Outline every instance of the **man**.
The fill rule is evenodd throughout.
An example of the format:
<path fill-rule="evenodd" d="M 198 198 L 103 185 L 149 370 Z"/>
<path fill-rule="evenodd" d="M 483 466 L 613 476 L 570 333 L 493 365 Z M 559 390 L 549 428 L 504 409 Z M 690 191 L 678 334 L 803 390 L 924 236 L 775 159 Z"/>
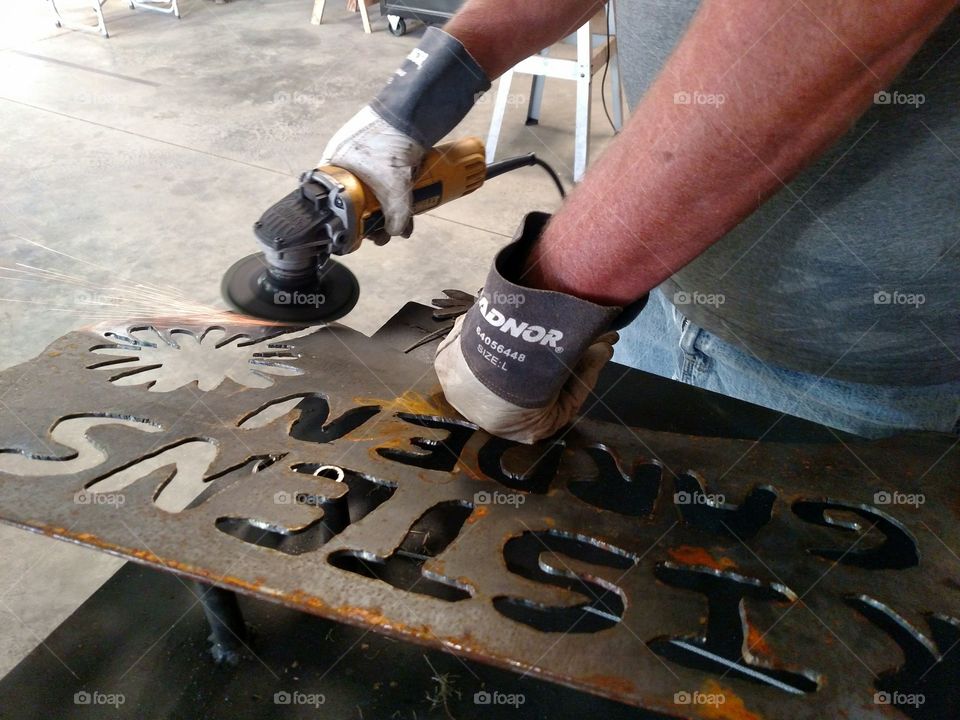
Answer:
<path fill-rule="evenodd" d="M 609 329 L 623 325 L 650 294 L 644 310 L 623 332 L 616 353 L 619 361 L 872 438 L 906 429 L 955 430 L 960 412 L 960 121 L 956 111 L 960 73 L 960 23 L 954 0 L 619 0 L 617 30 L 625 85 L 633 108 L 632 118 L 555 217 L 528 215 L 514 243 L 499 253 L 480 299 L 440 347 L 435 365 L 447 398 L 462 414 L 492 433 L 528 443 L 551 434 L 568 422 L 586 399 L 617 338 Z M 455 127 L 495 76 L 574 30 L 603 6 L 594 0 L 469 0 L 443 31 L 430 29 L 384 91 L 331 139 L 323 160 L 353 169 L 372 186 L 385 209 L 387 235 L 410 233 L 410 181 L 425 149 Z M 506 302 L 521 293 L 523 305 Z"/>

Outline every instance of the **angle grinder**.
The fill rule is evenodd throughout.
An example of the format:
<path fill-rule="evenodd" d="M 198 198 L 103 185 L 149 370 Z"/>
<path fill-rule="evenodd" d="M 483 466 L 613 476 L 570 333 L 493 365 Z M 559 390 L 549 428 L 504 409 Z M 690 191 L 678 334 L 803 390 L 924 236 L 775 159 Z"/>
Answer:
<path fill-rule="evenodd" d="M 360 246 L 362 239 L 383 228 L 384 218 L 379 203 L 370 188 L 353 173 L 335 166 L 324 166 L 303 174 L 298 188 L 270 207 L 254 225 L 254 233 L 261 252 L 239 260 L 223 275 L 222 290 L 225 300 L 242 313 L 268 320 L 286 323 L 318 323 L 331 322 L 346 315 L 358 301 L 359 289 L 355 276 L 344 266 L 330 259 L 332 255 L 348 255 Z M 563 187 L 554 171 L 533 153 L 486 165 L 483 144 L 478 138 L 471 137 L 439 145 L 426 154 L 412 189 L 414 214 L 420 214 L 475 191 L 488 179 L 521 167 L 539 165 L 547 169 L 563 196 Z"/>

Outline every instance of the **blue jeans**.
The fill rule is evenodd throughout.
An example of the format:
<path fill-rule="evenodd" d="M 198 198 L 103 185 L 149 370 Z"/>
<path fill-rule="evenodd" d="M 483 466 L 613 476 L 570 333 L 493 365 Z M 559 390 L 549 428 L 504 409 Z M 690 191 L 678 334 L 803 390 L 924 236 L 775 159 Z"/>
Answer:
<path fill-rule="evenodd" d="M 891 386 L 864 384 L 824 378 L 772 365 L 696 326 L 678 311 L 659 290 L 654 290 L 645 309 L 632 324 L 620 331 L 621 339 L 615 347 L 614 360 L 619 363 L 869 438 L 882 437 L 909 429 L 956 432 L 960 415 L 960 381 L 932 386 Z"/>

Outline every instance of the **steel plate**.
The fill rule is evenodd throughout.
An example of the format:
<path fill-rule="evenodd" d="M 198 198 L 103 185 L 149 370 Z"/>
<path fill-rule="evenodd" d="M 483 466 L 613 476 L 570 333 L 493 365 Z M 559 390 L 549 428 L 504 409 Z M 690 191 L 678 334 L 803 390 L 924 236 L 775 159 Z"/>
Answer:
<path fill-rule="evenodd" d="M 444 402 L 431 367 L 337 325 L 303 330 L 230 326 L 215 328 L 155 326 L 65 335 L 35 360 L 0 373 L 0 520 L 285 605 L 537 676 L 643 708 L 645 716 L 675 718 L 946 718 L 960 716 L 957 644 L 960 640 L 960 493 L 956 437 L 923 433 L 872 443 L 786 444 L 698 437 L 582 420 L 552 440 L 528 448 L 494 438 L 462 421 Z"/>

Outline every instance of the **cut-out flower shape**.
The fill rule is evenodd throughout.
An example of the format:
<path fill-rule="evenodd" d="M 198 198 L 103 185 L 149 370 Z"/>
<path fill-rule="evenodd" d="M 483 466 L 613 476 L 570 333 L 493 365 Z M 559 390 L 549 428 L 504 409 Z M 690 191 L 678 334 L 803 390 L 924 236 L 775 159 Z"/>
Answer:
<path fill-rule="evenodd" d="M 267 388 L 275 383 L 271 376 L 300 376 L 304 371 L 289 363 L 297 358 L 288 342 L 317 331 L 319 327 L 253 340 L 245 335 L 235 334 L 229 336 L 223 327 L 210 327 L 200 334 L 180 328 L 162 332 L 153 327 L 139 327 L 131 330 L 128 336 L 110 332 L 104 334 L 114 344 L 91 347 L 91 352 L 120 358 L 88 365 L 88 369 L 109 369 L 117 372 L 109 378 L 112 383 L 119 386 L 148 385 L 151 392 L 169 392 L 195 382 L 199 390 L 206 392 L 216 389 L 228 378 L 240 385 L 253 388 Z"/>

